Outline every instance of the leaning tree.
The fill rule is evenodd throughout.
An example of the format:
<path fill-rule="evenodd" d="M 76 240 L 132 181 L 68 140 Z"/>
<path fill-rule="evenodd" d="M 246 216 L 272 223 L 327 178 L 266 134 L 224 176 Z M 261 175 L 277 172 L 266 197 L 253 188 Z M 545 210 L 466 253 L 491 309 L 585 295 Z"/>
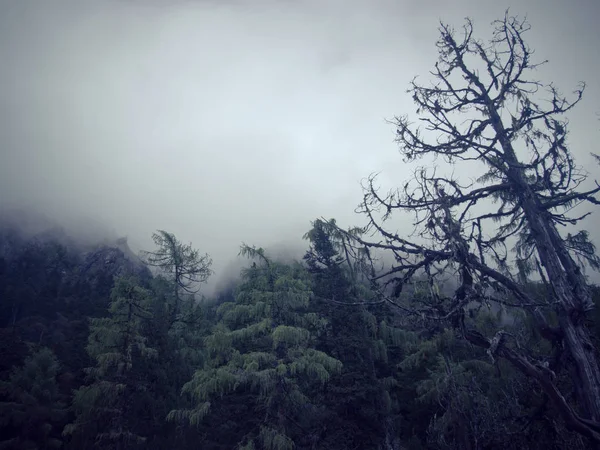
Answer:
<path fill-rule="evenodd" d="M 449 175 L 442 174 L 440 168 L 419 168 L 412 179 L 401 188 L 385 193 L 377 187 L 373 175 L 364 185 L 365 194 L 359 210 L 367 216 L 370 228 L 380 239 L 373 242 L 348 233 L 349 240 L 366 249 L 378 249 L 393 253 L 395 264 L 373 278 L 383 286 L 393 281 L 398 291 L 417 276 L 426 274 L 431 283 L 454 270 L 460 281 L 457 289 L 446 298 L 436 289 L 432 289 L 432 303 L 410 310 L 382 288 L 386 299 L 409 312 L 434 319 L 451 321 L 471 343 L 484 347 L 492 358 L 503 357 L 528 376 L 534 378 L 554 402 L 568 427 L 600 443 L 600 365 L 583 318 L 594 306 L 582 269 L 584 264 L 599 265 L 586 231 L 559 234 L 559 227 L 576 225 L 587 213 L 573 214 L 573 208 L 582 203 L 598 204 L 599 184 L 585 190 L 587 175 L 575 162 L 567 144 L 567 122 L 563 115 L 574 107 L 582 97 L 584 86 L 577 88 L 572 99 L 563 97 L 553 84 L 542 84 L 532 74 L 540 64 L 532 60 L 533 52 L 523 38 L 530 27 L 528 21 L 507 15 L 494 23 L 492 39 L 485 42 L 474 37 L 472 23 L 468 18 L 461 33 L 442 23 L 440 29 L 441 37 L 437 43 L 439 59 L 431 73 L 433 81 L 425 86 L 413 80 L 409 90 L 416 105 L 421 126 L 412 124 L 406 116 L 394 119 L 401 153 L 409 161 L 430 157 L 444 159 Z M 543 362 L 536 360 L 510 336 L 500 331 L 494 336 L 482 336 L 464 314 L 475 302 L 502 302 L 525 310 L 531 315 L 543 336 L 557 349 L 557 357 Z M 579 408 L 572 407 L 559 388 L 553 370 L 558 364 L 561 348 L 573 366 Z M 408 239 L 393 231 L 388 220 L 397 210 L 416 214 L 414 233 Z M 529 288 L 528 278 L 533 273 L 539 277 L 537 294 Z"/>

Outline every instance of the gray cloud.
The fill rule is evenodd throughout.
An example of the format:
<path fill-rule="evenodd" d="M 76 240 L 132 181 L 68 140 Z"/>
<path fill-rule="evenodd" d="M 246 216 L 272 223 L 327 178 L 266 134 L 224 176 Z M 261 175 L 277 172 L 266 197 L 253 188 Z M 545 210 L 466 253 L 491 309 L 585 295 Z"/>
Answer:
<path fill-rule="evenodd" d="M 594 0 L 561 1 L 389 1 L 166 1 L 5 1 L 0 4 L 0 188 L 2 202 L 33 207 L 58 216 L 84 215 L 99 218 L 144 247 L 150 245 L 149 236 L 155 228 L 165 228 L 214 256 L 217 271 L 234 255 L 241 241 L 265 245 L 298 241 L 312 219 L 323 214 L 351 225 L 360 221 L 352 212 L 361 197 L 360 178 L 383 169 L 383 183 L 399 185 L 410 173 L 397 156 L 392 128 L 384 119 L 415 111 L 405 90 L 413 75 L 425 75 L 435 61 L 438 19 L 460 26 L 465 15 L 474 18 L 478 33 L 485 36 L 490 21 L 501 16 L 509 5 L 514 13 L 528 13 L 533 29 L 529 40 L 540 58 L 552 61 L 540 71 L 540 77 L 554 81 L 567 93 L 581 79 L 589 83 L 586 99 L 572 115 L 572 147 L 584 164 L 590 164 L 589 151 L 598 151 L 600 88 L 598 78 L 600 33 L 595 22 L 599 8 Z"/>

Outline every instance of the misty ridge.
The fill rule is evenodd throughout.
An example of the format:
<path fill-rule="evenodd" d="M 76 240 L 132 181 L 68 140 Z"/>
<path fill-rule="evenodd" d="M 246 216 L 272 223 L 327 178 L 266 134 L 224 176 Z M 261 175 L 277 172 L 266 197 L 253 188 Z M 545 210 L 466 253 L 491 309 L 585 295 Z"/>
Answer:
<path fill-rule="evenodd" d="M 441 1 L 295 2 L 62 0 L 44 3 L 6 2 L 0 6 L 0 56 L 7 62 L 0 79 L 0 449 L 243 449 L 247 450 L 340 449 L 584 449 L 600 447 L 600 301 L 597 211 L 600 200 L 597 106 L 600 32 L 592 19 L 599 8 L 591 1 L 568 6 L 532 0 L 513 5 L 461 0 L 450 7 Z"/>

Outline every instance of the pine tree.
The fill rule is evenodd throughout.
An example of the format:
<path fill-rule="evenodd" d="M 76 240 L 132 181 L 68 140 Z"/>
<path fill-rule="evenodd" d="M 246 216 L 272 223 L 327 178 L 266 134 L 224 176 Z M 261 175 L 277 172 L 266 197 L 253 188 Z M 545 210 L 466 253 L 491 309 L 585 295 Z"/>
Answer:
<path fill-rule="evenodd" d="M 238 290 L 235 301 L 221 304 L 218 310 L 219 322 L 206 340 L 208 362 L 203 369 L 196 372 L 192 380 L 184 386 L 183 392 L 192 396 L 197 402 L 195 409 L 171 411 L 169 420 L 183 420 L 198 426 L 207 415 L 219 412 L 219 407 L 233 396 L 249 395 L 251 419 L 245 418 L 250 427 L 238 430 L 237 444 L 246 449 L 293 449 L 303 441 L 319 438 L 309 432 L 311 414 L 316 408 L 310 396 L 329 381 L 332 375 L 341 371 L 341 362 L 314 348 L 316 337 L 326 324 L 316 314 L 307 312 L 311 295 L 306 272 L 299 264 L 287 265 L 277 263 L 268 258 L 263 250 L 242 246 L 242 254 L 256 259 L 251 267 L 243 272 L 243 283 Z"/>
<path fill-rule="evenodd" d="M 60 424 L 65 415 L 66 411 L 60 399 L 60 395 L 56 379 L 60 367 L 58 361 L 52 351 L 47 348 L 42 348 L 26 359 L 24 365 L 14 369 L 8 381 L 0 382 L 0 416 L 0 449 L 28 450 L 60 448 L 62 444 L 60 437 Z"/>
<path fill-rule="evenodd" d="M 151 316 L 149 306 L 151 295 L 149 291 L 141 287 L 133 277 L 122 277 L 117 279 L 111 293 L 111 301 L 109 309 L 109 317 L 92 319 L 88 341 L 87 351 L 96 362 L 95 366 L 87 369 L 89 383 L 76 391 L 73 401 L 76 420 L 65 428 L 64 433 L 68 435 L 72 434 L 80 446 L 92 440 L 98 448 L 126 449 L 144 442 L 145 438 L 137 434 L 131 424 L 137 419 L 129 415 L 128 411 L 136 401 L 131 400 L 144 388 L 143 375 L 137 370 L 139 361 L 156 356 L 156 351 L 146 345 L 146 338 L 141 331 L 144 322 L 149 320 Z"/>

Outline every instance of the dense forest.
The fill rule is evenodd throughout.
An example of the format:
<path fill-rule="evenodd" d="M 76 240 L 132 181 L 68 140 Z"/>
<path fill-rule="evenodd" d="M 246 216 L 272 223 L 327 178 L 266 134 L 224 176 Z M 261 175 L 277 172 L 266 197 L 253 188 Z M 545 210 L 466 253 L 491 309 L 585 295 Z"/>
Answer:
<path fill-rule="evenodd" d="M 376 177 L 367 178 L 359 211 L 367 225 L 344 229 L 333 219 L 307 219 L 304 256 L 298 260 L 281 260 L 263 248 L 241 243 L 240 254 L 248 262 L 231 284 L 210 296 L 202 295 L 203 284 L 213 276 L 211 256 L 162 229 L 152 235 L 155 247 L 134 255 L 125 239 L 100 242 L 77 242 L 58 226 L 32 232 L 17 221 L 0 222 L 0 448 L 11 449 L 318 449 L 579 449 L 600 447 L 600 289 L 589 282 L 586 271 L 600 268 L 593 243 L 578 225 L 600 201 L 595 196 L 600 189 L 575 162 L 567 146 L 567 121 L 561 117 L 582 99 L 583 85 L 569 101 L 553 86 L 529 77 L 537 66 L 525 39 L 529 23 L 509 14 L 494 23 L 490 41 L 475 39 L 471 21 L 458 31 L 442 24 L 431 84 L 410 86 L 422 129 L 401 116 L 394 121 L 400 152 L 407 162 L 423 161 L 411 180 L 401 180 L 401 187 L 383 194 L 377 187 Z M 403 234 L 395 230 L 394 219 L 414 223 L 414 230 Z M 447 175 L 443 165 L 433 167 L 431 156 L 451 164 Z"/>

